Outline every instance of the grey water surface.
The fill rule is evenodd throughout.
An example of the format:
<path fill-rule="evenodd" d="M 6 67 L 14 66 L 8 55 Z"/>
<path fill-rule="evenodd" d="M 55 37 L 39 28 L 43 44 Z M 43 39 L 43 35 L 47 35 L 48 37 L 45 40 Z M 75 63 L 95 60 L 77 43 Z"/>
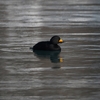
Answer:
<path fill-rule="evenodd" d="M 100 0 L 0 0 L 0 100 L 100 100 Z M 46 53 L 48 55 L 38 55 L 28 48 L 32 47 L 36 43 L 40 41 L 48 40 L 54 35 L 58 35 L 65 41 L 60 45 L 62 49 L 60 53 L 51 52 L 50 54 Z"/>

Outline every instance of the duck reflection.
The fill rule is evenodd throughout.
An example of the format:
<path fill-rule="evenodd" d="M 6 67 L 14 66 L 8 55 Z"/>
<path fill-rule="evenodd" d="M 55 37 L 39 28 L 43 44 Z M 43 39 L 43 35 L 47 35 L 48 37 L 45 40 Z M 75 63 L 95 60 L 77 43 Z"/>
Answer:
<path fill-rule="evenodd" d="M 61 51 L 47 51 L 37 50 L 33 50 L 33 51 L 36 57 L 37 56 L 39 58 L 49 58 L 52 63 L 58 63 L 63 62 L 63 59 L 59 57 L 59 55 Z"/>

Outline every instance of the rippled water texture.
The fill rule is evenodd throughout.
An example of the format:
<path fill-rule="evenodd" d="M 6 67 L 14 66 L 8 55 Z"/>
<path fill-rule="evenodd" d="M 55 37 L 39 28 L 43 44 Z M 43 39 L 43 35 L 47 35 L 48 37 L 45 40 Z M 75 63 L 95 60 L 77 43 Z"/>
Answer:
<path fill-rule="evenodd" d="M 100 100 L 100 0 L 0 0 L 0 100 Z M 52 52 L 48 53 L 48 52 L 41 53 L 42 55 L 34 53 L 29 48 L 39 41 L 49 40 L 53 35 L 59 35 L 64 41 L 64 43 L 60 44 L 61 48 L 62 48 L 61 52 Z"/>

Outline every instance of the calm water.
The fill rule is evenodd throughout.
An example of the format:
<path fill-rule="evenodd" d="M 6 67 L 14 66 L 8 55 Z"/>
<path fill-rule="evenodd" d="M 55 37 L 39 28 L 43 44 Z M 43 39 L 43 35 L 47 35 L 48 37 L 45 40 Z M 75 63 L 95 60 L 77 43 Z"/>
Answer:
<path fill-rule="evenodd" d="M 0 0 L 0 100 L 100 100 L 100 0 Z M 39 56 L 39 55 L 32 52 L 29 48 L 39 41 L 48 40 L 54 35 L 58 35 L 66 42 L 60 44 L 62 51 L 58 54 L 54 52 L 47 55 L 43 55 Z M 59 62 L 60 59 L 63 59 L 63 62 Z"/>

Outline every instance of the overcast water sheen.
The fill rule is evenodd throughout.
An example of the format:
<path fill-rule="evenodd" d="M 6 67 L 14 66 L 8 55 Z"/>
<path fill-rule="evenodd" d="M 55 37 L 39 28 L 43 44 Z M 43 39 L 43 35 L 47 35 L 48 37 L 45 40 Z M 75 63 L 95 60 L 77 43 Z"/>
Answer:
<path fill-rule="evenodd" d="M 100 100 L 100 0 L 0 0 L 0 100 Z M 62 49 L 61 52 L 40 52 L 34 53 L 30 48 L 36 43 L 40 41 L 48 40 L 54 35 L 59 35 L 64 41 L 64 43 L 58 45 L 60 45 Z"/>

